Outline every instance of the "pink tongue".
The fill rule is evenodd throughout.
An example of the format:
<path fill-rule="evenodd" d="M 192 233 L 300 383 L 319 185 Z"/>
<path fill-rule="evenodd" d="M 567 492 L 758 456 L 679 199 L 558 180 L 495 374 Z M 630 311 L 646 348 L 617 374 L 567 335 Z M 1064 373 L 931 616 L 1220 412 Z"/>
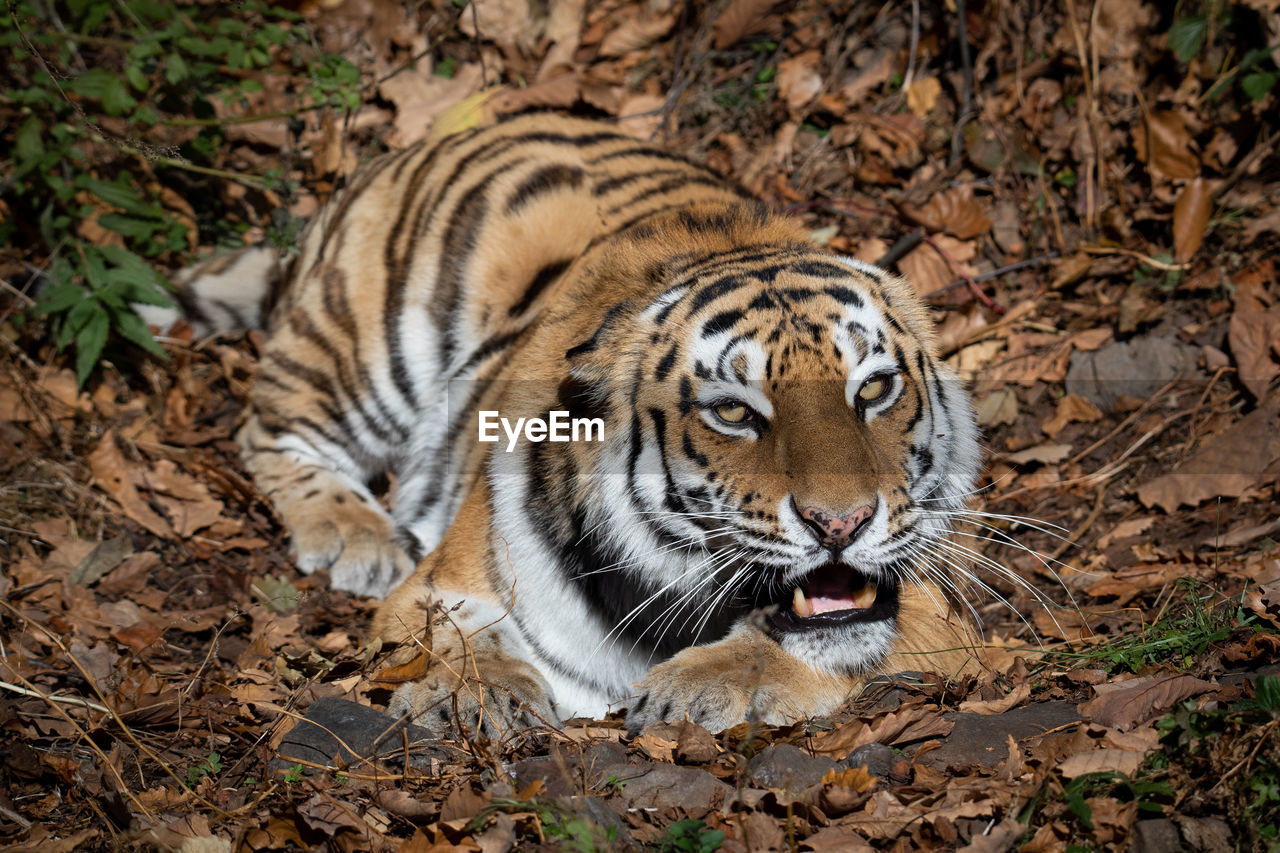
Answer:
<path fill-rule="evenodd" d="M 858 605 L 852 598 L 842 597 L 831 597 L 818 595 L 808 598 L 813 614 L 845 610 L 851 610 L 858 609 Z"/>

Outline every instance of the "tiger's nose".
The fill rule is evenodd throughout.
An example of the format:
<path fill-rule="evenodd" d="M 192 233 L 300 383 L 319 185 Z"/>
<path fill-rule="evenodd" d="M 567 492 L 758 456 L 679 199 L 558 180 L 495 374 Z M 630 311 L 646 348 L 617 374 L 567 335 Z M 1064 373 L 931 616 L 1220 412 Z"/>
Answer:
<path fill-rule="evenodd" d="M 866 527 L 874 513 L 874 507 L 867 505 L 858 508 L 846 515 L 834 515 L 821 508 L 811 506 L 797 509 L 799 516 L 813 531 L 822 545 L 826 547 L 844 548 L 853 542 Z"/>

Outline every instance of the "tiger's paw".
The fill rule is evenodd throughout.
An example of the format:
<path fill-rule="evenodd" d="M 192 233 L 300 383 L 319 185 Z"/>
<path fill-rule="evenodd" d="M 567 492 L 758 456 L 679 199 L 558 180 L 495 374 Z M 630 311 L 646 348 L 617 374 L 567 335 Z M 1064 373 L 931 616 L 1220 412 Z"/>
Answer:
<path fill-rule="evenodd" d="M 293 551 L 298 569 L 307 574 L 323 568 L 329 571 L 332 587 L 356 594 L 382 598 L 413 572 L 413 561 L 395 541 L 392 523 L 382 511 L 363 506 L 356 506 L 325 514 L 313 511 L 306 513 L 299 523 L 290 525 Z"/>
<path fill-rule="evenodd" d="M 761 718 L 768 722 L 777 717 L 771 690 L 761 683 L 760 670 L 754 667 L 726 666 L 722 661 L 706 660 L 705 647 L 685 650 L 670 660 L 652 668 L 641 683 L 638 697 L 629 707 L 626 719 L 627 730 L 634 736 L 651 723 L 678 721 L 687 718 L 714 733 L 728 728 L 748 718 Z"/>
<path fill-rule="evenodd" d="M 518 671 L 480 680 L 469 677 L 460 687 L 452 677 L 436 678 L 433 673 L 423 680 L 403 685 L 394 692 L 387 709 L 394 716 L 409 715 L 413 723 L 443 735 L 461 735 L 489 740 L 504 740 L 520 730 L 545 725 L 558 726 L 560 721 L 553 708 L 549 690 L 540 678 Z"/>

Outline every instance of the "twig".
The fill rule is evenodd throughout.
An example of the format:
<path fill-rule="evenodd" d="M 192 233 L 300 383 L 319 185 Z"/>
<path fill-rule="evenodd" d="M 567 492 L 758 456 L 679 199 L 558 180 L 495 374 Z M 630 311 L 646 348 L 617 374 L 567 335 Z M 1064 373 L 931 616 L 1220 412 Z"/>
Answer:
<path fill-rule="evenodd" d="M 896 262 L 918 246 L 924 239 L 924 233 L 922 229 L 917 229 L 899 238 L 895 243 L 885 254 L 875 261 L 875 266 L 886 267 Z"/>
<path fill-rule="evenodd" d="M 1006 311 L 1005 307 L 994 302 L 978 285 L 973 277 L 966 272 L 961 264 L 952 257 L 948 251 L 944 248 L 933 238 L 926 234 L 922 239 L 940 254 L 955 274 L 961 275 L 975 296 L 985 305 L 997 313 L 1002 314 Z"/>
<path fill-rule="evenodd" d="M 1088 254 L 1103 255 L 1122 255 L 1135 258 L 1148 265 L 1163 271 L 1184 271 L 1189 268 L 1190 263 L 1175 264 L 1160 261 L 1142 253 L 1133 250 L 1115 247 L 1089 246 L 1079 246 L 1078 250 Z"/>
<path fill-rule="evenodd" d="M 18 685 L 0 680 L 0 689 L 4 689 L 18 694 L 40 699 L 47 702 L 57 702 L 82 707 L 102 713 L 109 714 L 110 710 L 104 706 L 79 697 L 65 696 L 53 694 L 43 694 Z"/>
<path fill-rule="evenodd" d="M 1057 250 L 1051 250 L 1045 254 L 1006 265 L 974 276 L 970 279 L 961 278 L 925 294 L 922 298 L 928 299 L 972 282 L 982 282 L 1024 269 L 1040 266 L 1059 257 L 1062 253 Z"/>
<path fill-rule="evenodd" d="M 1082 537 L 1094 524 L 1102 512 L 1107 486 L 1106 482 L 1099 484 L 1094 505 L 1087 517 L 1048 557 L 1048 562 L 1055 562 L 1067 551 L 1073 547 L 1077 547 Z"/>
<path fill-rule="evenodd" d="M 105 706 L 108 714 L 128 740 L 140 751 L 157 764 L 182 787 L 187 790 L 203 805 L 225 818 L 231 818 L 230 814 L 194 791 L 177 773 L 168 762 L 139 740 L 114 708 L 110 706 L 92 676 L 76 656 L 69 651 L 59 635 L 29 617 L 6 601 L 0 600 L 0 605 L 29 626 L 43 633 L 62 653 L 71 663 Z M 30 683 L 15 670 L 15 674 L 29 687 Z"/>
<path fill-rule="evenodd" d="M 967 36 L 966 9 L 965 0 L 955 0 L 958 22 L 958 34 L 962 68 L 962 86 L 961 109 L 957 117 L 951 140 L 951 150 L 949 164 L 953 166 L 959 162 L 963 149 L 963 130 L 972 116 L 973 71 Z"/>
<path fill-rule="evenodd" d="M 1066 464 L 1069 466 L 1078 462 L 1086 456 L 1112 439 L 1148 410 L 1180 381 L 1182 377 L 1175 377 L 1163 386 L 1137 409 L 1128 416 L 1118 425 L 1105 435 L 1069 459 Z"/>
<path fill-rule="evenodd" d="M 918 49 L 920 25 L 920 5 L 919 0 L 912 0 L 911 8 L 912 14 L 908 65 L 903 80 L 902 87 L 904 91 L 910 88 L 914 77 Z"/>

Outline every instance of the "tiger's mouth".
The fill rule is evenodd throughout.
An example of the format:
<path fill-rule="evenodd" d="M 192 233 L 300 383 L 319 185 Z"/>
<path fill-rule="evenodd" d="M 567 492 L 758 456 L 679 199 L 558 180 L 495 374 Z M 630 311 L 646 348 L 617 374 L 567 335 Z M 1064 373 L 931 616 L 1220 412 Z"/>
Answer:
<path fill-rule="evenodd" d="M 898 589 L 895 583 L 874 580 L 848 565 L 829 562 L 808 573 L 792 588 L 790 596 L 780 602 L 771 617 L 774 627 L 782 631 L 803 631 L 856 623 L 874 623 L 894 618 L 898 609 Z"/>

